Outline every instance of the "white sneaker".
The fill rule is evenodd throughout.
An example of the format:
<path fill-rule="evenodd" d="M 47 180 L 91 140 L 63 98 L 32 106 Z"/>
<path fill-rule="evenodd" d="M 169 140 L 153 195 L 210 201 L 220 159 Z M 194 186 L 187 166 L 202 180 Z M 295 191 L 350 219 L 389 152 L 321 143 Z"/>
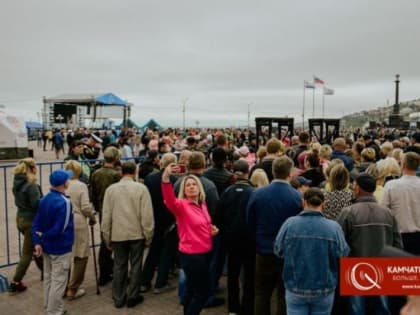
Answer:
<path fill-rule="evenodd" d="M 79 288 L 73 296 L 69 295 L 67 295 L 68 300 L 72 300 L 77 299 L 85 295 L 86 293 L 85 289 L 81 288 Z"/>

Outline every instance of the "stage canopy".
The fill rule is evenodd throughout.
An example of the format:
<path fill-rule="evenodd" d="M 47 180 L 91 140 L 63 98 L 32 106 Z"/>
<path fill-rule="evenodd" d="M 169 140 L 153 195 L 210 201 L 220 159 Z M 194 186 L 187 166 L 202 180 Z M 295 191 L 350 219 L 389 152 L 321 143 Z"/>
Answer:
<path fill-rule="evenodd" d="M 75 112 L 77 106 L 87 107 L 87 114 L 92 116 L 89 117 L 94 123 L 97 118 L 97 107 L 112 107 L 110 106 L 121 107 L 123 110 L 123 120 L 130 116 L 130 107 L 132 104 L 112 93 L 105 93 L 97 94 L 91 93 L 93 94 L 63 94 L 51 97 L 44 97 L 43 100 L 45 113 L 53 111 L 59 107 L 65 114 L 60 115 L 63 121 L 68 116 L 72 116 Z M 52 117 L 48 117 L 45 114 L 44 125 L 51 125 L 51 121 L 56 123 L 57 118 L 53 112 Z M 66 107 L 73 107 L 72 112 L 67 113 Z M 92 114 L 90 113 L 92 108 Z"/>
<path fill-rule="evenodd" d="M 112 93 L 107 93 L 103 94 L 64 94 L 52 97 L 47 97 L 43 100 L 48 103 L 59 104 L 81 105 L 85 105 L 87 106 L 92 104 L 114 106 L 128 106 L 128 102 L 124 100 Z"/>
<path fill-rule="evenodd" d="M 42 129 L 43 127 L 43 125 L 42 124 L 38 122 L 28 121 L 29 122 L 25 122 L 26 128 L 29 129 Z"/>

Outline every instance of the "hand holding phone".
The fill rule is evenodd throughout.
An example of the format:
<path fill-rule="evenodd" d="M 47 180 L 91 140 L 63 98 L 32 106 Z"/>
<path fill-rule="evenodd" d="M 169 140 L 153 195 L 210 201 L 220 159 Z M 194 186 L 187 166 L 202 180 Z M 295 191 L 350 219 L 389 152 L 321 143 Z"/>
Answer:
<path fill-rule="evenodd" d="M 186 165 L 184 164 L 177 164 L 178 168 L 178 172 L 179 174 L 183 174 L 186 173 Z"/>

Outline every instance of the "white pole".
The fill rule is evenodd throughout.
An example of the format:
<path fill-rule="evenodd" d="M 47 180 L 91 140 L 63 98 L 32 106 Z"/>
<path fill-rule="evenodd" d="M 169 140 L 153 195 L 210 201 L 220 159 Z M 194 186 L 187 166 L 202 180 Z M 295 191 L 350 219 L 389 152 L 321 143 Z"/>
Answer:
<path fill-rule="evenodd" d="M 315 87 L 313 90 L 313 107 L 312 118 L 315 118 Z"/>
<path fill-rule="evenodd" d="M 302 114 L 302 127 L 304 131 L 305 128 L 305 90 L 306 90 L 305 86 L 305 82 L 304 80 L 303 89 L 303 97 Z"/>
<path fill-rule="evenodd" d="M 322 105 L 322 117 L 324 120 L 325 116 L 325 91 L 323 90 Z"/>
<path fill-rule="evenodd" d="M 250 104 L 248 104 L 248 131 L 250 128 Z"/>
<path fill-rule="evenodd" d="M 182 110 L 183 116 L 183 128 L 185 131 L 185 119 L 186 107 L 186 103 L 188 100 L 188 98 L 184 99 L 183 102 Z"/>

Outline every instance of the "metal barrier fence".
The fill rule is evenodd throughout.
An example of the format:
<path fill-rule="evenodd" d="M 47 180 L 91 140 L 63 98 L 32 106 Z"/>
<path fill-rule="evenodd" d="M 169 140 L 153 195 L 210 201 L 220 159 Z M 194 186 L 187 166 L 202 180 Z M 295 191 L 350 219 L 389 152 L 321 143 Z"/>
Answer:
<path fill-rule="evenodd" d="M 12 191 L 13 183 L 13 176 L 12 172 L 16 164 L 9 164 L 5 165 L 0 165 L 1 187 L 3 187 L 0 197 L 0 201 L 3 210 L 0 213 L 0 269 L 6 267 L 14 265 L 18 263 L 21 252 L 21 247 L 22 243 L 21 236 L 16 227 L 16 219 L 17 209 Z M 38 179 L 38 183 L 41 187 L 43 193 L 45 194 L 50 190 L 49 175 L 56 169 L 62 168 L 66 161 L 55 161 L 53 162 L 44 162 L 36 163 L 38 167 L 37 173 Z M 84 161 L 86 163 L 92 161 Z"/>

